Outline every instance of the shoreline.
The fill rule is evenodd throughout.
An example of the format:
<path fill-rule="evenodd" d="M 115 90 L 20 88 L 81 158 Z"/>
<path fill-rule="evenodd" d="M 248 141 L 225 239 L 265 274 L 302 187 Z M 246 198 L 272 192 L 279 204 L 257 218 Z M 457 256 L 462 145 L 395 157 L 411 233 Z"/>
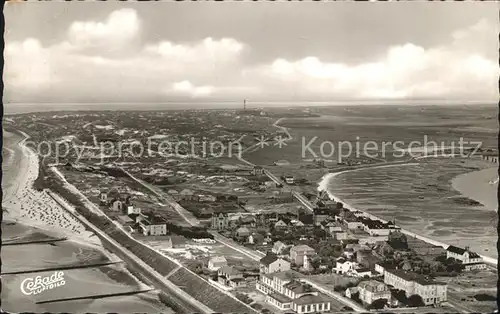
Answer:
<path fill-rule="evenodd" d="M 347 202 L 328 190 L 329 183 L 333 178 L 345 173 L 355 171 L 359 171 L 367 169 L 382 168 L 387 167 L 404 166 L 413 165 L 417 163 L 408 163 L 406 164 L 383 165 L 367 168 L 363 168 L 348 170 L 337 172 L 325 174 L 321 179 L 318 185 L 318 191 L 324 190 L 328 193 L 329 197 L 336 201 L 343 203 L 344 207 L 345 208 L 351 211 L 359 211 L 364 213 L 368 217 L 372 219 L 376 219 L 384 222 L 388 221 L 358 208 L 356 208 L 348 203 Z M 401 232 L 406 235 L 423 241 L 436 246 L 440 246 L 447 250 L 449 244 L 435 240 L 431 238 L 417 234 L 408 230 L 401 228 Z M 491 257 L 478 254 L 483 258 L 484 262 L 492 265 L 497 268 L 498 263 L 498 259 Z"/>
<path fill-rule="evenodd" d="M 495 196 L 498 191 L 498 167 L 492 167 L 468 172 L 457 176 L 452 179 L 451 184 L 452 188 L 464 196 L 480 203 L 489 210 L 496 211 L 498 210 L 498 199 L 488 197 L 487 192 L 494 193 Z M 487 184 L 486 181 L 490 181 Z M 475 182 L 472 185 L 471 182 Z M 496 180 L 496 182 L 491 182 Z"/>
<path fill-rule="evenodd" d="M 40 229 L 51 234 L 55 233 L 66 237 L 69 241 L 76 242 L 82 245 L 97 248 L 101 251 L 105 251 L 100 242 L 91 232 L 87 231 L 83 225 L 71 216 L 57 204 L 55 204 L 46 191 L 38 191 L 33 188 L 33 184 L 38 176 L 39 159 L 35 152 L 25 145 L 26 141 L 31 137 L 23 131 L 17 130 L 14 132 L 4 130 L 4 133 L 9 133 L 13 135 L 14 143 L 13 147 L 3 147 L 11 151 L 16 150 L 17 156 L 13 156 L 14 159 L 9 167 L 16 168 L 15 178 L 4 175 L 4 179 L 10 181 L 3 189 L 3 196 L 2 205 L 4 213 L 4 220 L 21 224 L 26 226 Z M 8 167 L 3 170 L 8 172 Z"/>

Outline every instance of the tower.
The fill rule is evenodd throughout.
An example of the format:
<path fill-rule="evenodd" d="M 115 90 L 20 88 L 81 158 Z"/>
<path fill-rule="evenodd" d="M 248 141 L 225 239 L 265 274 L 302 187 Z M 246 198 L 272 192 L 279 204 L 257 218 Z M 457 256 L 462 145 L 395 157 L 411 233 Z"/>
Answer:
<path fill-rule="evenodd" d="M 243 110 L 246 111 L 246 99 L 244 99 Z"/>

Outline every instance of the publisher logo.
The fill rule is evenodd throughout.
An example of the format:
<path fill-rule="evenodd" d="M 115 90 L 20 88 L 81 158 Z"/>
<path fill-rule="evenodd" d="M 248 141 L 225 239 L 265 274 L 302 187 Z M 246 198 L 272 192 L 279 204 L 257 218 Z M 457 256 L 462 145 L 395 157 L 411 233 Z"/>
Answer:
<path fill-rule="evenodd" d="M 41 277 L 43 276 L 30 277 L 26 278 L 21 284 L 20 288 L 23 294 L 28 295 L 34 295 L 39 294 L 43 291 L 53 289 L 57 287 L 65 285 L 64 277 L 64 273 L 62 271 L 56 272 L 50 276 Z"/>

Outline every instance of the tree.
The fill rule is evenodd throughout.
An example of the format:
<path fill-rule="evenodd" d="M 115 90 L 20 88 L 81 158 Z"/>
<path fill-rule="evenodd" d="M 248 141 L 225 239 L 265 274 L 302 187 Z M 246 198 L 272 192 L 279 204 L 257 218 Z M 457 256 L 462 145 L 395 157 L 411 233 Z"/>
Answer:
<path fill-rule="evenodd" d="M 418 295 L 412 295 L 408 298 L 408 302 L 407 304 L 411 307 L 420 307 L 425 306 L 425 303 L 423 301 L 422 297 Z"/>
<path fill-rule="evenodd" d="M 388 301 L 387 299 L 383 298 L 382 299 L 378 299 L 372 302 L 368 307 L 369 310 L 373 309 L 377 309 L 378 310 L 383 309 L 386 305 Z"/>

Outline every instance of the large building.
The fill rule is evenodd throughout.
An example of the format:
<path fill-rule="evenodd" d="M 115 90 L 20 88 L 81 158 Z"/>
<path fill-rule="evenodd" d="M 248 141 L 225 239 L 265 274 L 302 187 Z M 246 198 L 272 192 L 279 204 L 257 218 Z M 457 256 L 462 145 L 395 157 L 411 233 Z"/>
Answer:
<path fill-rule="evenodd" d="M 358 284 L 357 289 L 359 293 L 359 297 L 362 302 L 366 304 L 372 304 L 376 300 L 381 299 L 385 299 L 389 302 L 391 299 L 391 292 L 387 286 L 387 285 L 381 282 L 374 280 L 366 280 L 368 281 L 363 281 Z"/>
<path fill-rule="evenodd" d="M 464 249 L 457 247 L 453 246 L 449 246 L 446 251 L 447 251 L 447 258 L 453 258 L 458 260 L 462 262 L 465 270 L 474 270 L 485 269 L 486 265 L 483 261 L 482 257 L 477 254 L 477 253 L 469 251 L 467 247 Z"/>
<path fill-rule="evenodd" d="M 419 295 L 422 299 L 425 305 L 438 304 L 447 301 L 447 284 L 434 281 L 427 277 L 414 273 L 401 270 L 385 269 L 384 272 L 384 283 L 392 286 L 397 289 L 405 291 L 408 298 L 412 295 Z"/>
<path fill-rule="evenodd" d="M 258 290 L 266 295 L 266 301 L 279 309 L 283 311 L 292 310 L 298 313 L 313 313 L 330 311 L 331 307 L 330 299 L 325 295 L 320 293 L 309 285 L 300 282 L 300 274 L 293 271 L 282 272 L 269 274 L 262 274 L 256 285 Z"/>

